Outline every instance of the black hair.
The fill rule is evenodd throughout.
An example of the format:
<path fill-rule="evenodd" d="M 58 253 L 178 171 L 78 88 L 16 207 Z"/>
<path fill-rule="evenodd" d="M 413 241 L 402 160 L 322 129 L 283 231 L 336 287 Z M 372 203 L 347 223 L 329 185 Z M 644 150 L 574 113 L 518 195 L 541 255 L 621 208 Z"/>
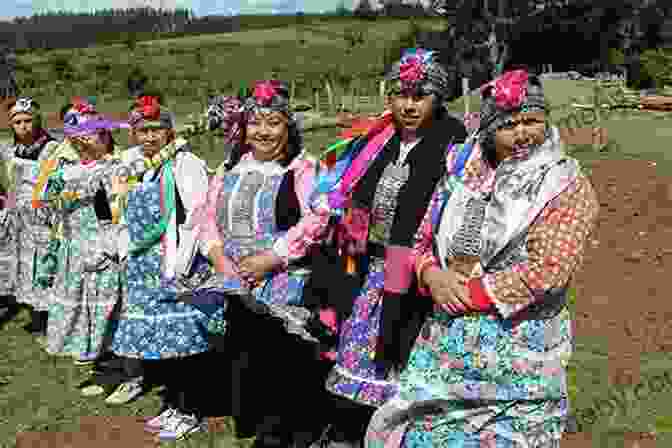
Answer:
<path fill-rule="evenodd" d="M 297 122 L 293 121 L 288 124 L 288 136 L 286 157 L 278 161 L 281 166 L 286 167 L 300 154 L 303 148 L 303 136 Z M 251 150 L 250 145 L 246 141 L 246 123 L 244 120 L 241 126 L 240 141 L 233 146 L 231 150 L 231 155 L 225 165 L 226 170 L 232 169 L 240 160 L 243 154 Z"/>

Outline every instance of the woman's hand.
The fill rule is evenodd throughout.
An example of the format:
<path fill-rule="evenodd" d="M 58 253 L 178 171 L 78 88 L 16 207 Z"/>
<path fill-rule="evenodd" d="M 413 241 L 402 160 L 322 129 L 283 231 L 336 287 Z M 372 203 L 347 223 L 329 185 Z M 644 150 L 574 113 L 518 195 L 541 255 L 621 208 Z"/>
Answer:
<path fill-rule="evenodd" d="M 215 272 L 229 276 L 234 277 L 238 275 L 238 274 L 233 263 L 229 258 L 225 256 L 222 246 L 219 244 L 213 246 L 210 250 L 209 254 L 209 258 L 211 261 L 214 268 Z"/>
<path fill-rule="evenodd" d="M 278 268 L 282 265 L 282 259 L 277 256 L 271 251 L 266 251 L 259 254 L 249 256 L 243 259 L 238 265 L 238 270 L 242 278 L 247 281 L 256 282 L 262 281 L 266 274 Z"/>
<path fill-rule="evenodd" d="M 467 285 L 468 277 L 461 273 L 455 270 L 450 268 L 442 270 L 437 267 L 428 267 L 422 275 L 424 281 L 430 289 L 431 295 L 434 301 L 443 307 L 452 314 L 463 314 L 468 311 L 470 302 L 469 299 L 469 291 Z"/>

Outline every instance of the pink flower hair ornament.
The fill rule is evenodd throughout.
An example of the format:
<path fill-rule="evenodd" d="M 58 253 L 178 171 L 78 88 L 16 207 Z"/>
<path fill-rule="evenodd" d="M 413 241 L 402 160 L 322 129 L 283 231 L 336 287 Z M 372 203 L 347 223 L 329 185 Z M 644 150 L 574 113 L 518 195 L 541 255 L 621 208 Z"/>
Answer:
<path fill-rule="evenodd" d="M 424 79 L 425 73 L 424 66 L 420 58 L 413 56 L 407 58 L 404 62 L 400 64 L 399 73 L 399 80 L 406 86 L 411 86 L 416 84 Z"/>
<path fill-rule="evenodd" d="M 253 96 L 258 103 L 265 106 L 268 106 L 272 103 L 273 97 L 277 95 L 276 87 L 280 87 L 279 83 L 271 81 L 262 81 L 256 83 L 253 93 Z"/>
<path fill-rule="evenodd" d="M 498 109 L 507 111 L 520 108 L 527 97 L 527 87 L 529 76 L 527 72 L 523 70 L 514 70 L 506 73 L 482 87 L 482 94 L 491 89 L 491 93 L 494 97 L 496 105 Z"/>

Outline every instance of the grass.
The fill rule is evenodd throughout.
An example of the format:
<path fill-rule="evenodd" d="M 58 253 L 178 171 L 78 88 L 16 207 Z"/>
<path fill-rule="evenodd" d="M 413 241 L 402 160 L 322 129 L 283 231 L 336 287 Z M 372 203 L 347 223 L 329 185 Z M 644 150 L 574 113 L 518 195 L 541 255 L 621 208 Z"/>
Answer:
<path fill-rule="evenodd" d="M 32 431 L 67 432 L 77 431 L 79 418 L 86 416 L 155 416 L 160 407 L 160 398 L 156 392 L 152 392 L 125 406 L 106 406 L 102 398 L 82 398 L 76 387 L 89 376 L 87 368 L 75 366 L 71 359 L 48 356 L 35 342 L 33 338 L 21 328 L 29 319 L 27 312 L 23 311 L 3 327 L 0 342 L 0 415 L 0 447 L 5 448 L 13 447 L 16 433 Z M 233 423 L 229 423 L 227 430 L 217 435 L 214 448 L 243 448 L 250 445 L 250 440 L 235 440 L 232 435 Z M 210 446 L 208 434 L 199 434 L 182 443 L 170 442 L 161 446 L 181 448 Z"/>

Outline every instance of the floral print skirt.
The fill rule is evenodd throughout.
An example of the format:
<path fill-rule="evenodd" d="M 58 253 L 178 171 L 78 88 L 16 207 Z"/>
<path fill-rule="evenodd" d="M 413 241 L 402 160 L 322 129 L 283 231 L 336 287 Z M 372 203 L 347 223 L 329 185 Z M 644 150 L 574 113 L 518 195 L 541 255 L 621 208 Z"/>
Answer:
<path fill-rule="evenodd" d="M 0 210 L 0 296 L 14 295 L 17 281 L 17 264 L 18 252 L 17 237 L 15 229 L 15 221 L 9 209 Z"/>
<path fill-rule="evenodd" d="M 112 350 L 119 356 L 152 360 L 178 358 L 203 353 L 209 350 L 208 335 L 208 325 L 211 318 L 193 306 L 177 301 L 177 292 L 175 288 L 161 286 L 161 248 L 158 243 L 143 253 L 135 256 L 131 255 L 128 260 L 128 300 L 122 304 L 119 322 L 112 344 Z"/>
<path fill-rule="evenodd" d="M 18 302 L 29 305 L 40 311 L 46 311 L 48 304 L 48 295 L 44 290 L 53 283 L 55 272 L 55 266 L 47 256 L 53 245 L 49 241 L 49 235 L 50 229 L 44 225 L 36 225 L 26 222 L 28 214 L 17 209 L 7 210 L 0 211 L 0 295 L 14 295 Z"/>
<path fill-rule="evenodd" d="M 510 447 L 515 448 L 532 447 L 549 448 L 558 446 L 568 415 L 568 401 L 563 361 L 571 352 L 571 333 L 566 312 L 547 320 L 523 321 L 515 327 L 497 318 L 483 315 L 467 315 L 454 318 L 438 310 L 425 323 L 415 343 L 407 366 L 400 376 L 399 393 L 378 409 L 371 420 L 366 437 L 366 448 L 415 447 Z M 552 340 L 557 343 L 548 347 L 543 346 L 544 333 L 534 332 L 539 328 L 555 328 L 560 337 Z M 543 343 L 538 352 L 531 349 L 540 337 Z"/>
<path fill-rule="evenodd" d="M 359 294 L 354 303 L 352 314 L 342 325 L 336 359 L 336 363 L 327 380 L 326 386 L 331 393 L 351 400 L 361 404 L 377 407 L 381 405 L 395 394 L 398 389 L 398 383 L 395 378 L 385 372 L 384 368 L 374 361 L 382 309 L 384 272 L 383 265 L 383 260 L 374 258 L 371 263 L 369 273 Z"/>
<path fill-rule="evenodd" d="M 393 400 L 374 415 L 368 430 L 365 443 L 365 448 L 431 448 L 435 447 L 458 448 L 488 448 L 492 447 L 521 448 L 527 447 L 540 448 L 558 448 L 565 427 L 567 406 L 567 400 L 543 400 L 503 402 L 482 402 L 461 400 L 453 401 L 439 400 L 421 405 L 417 403 L 411 408 Z M 380 423 L 387 419 L 405 422 L 390 429 Z"/>
<path fill-rule="evenodd" d="M 81 360 L 92 360 L 97 358 L 106 347 L 102 347 L 104 335 L 117 323 L 113 311 L 122 294 L 122 285 L 125 275 L 122 265 L 115 263 L 110 263 L 103 269 L 91 272 L 85 269 L 82 261 L 81 240 L 62 240 L 58 254 L 61 265 L 53 288 L 48 290 L 51 297 L 48 308 L 49 314 L 47 330 L 47 351 L 51 354 L 71 356 Z"/>

